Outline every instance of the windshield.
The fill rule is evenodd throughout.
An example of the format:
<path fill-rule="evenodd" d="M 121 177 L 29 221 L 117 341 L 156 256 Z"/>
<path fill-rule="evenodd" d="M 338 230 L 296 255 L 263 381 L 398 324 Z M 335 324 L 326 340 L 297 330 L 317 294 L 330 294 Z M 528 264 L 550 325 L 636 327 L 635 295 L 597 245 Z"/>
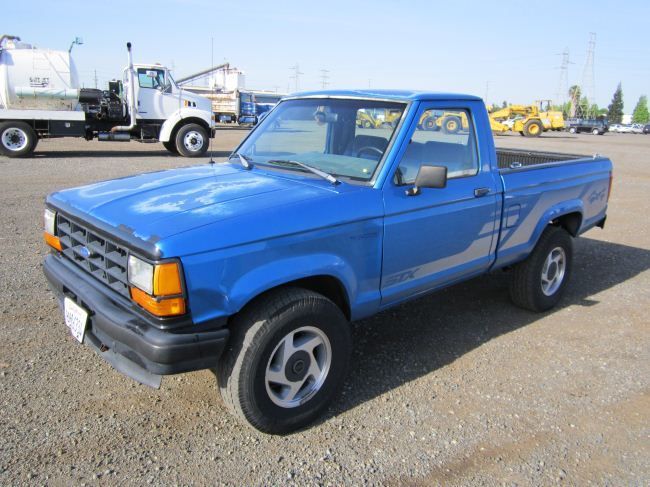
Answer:
<path fill-rule="evenodd" d="M 373 176 L 392 138 L 406 106 L 402 103 L 367 100 L 345 99 L 295 99 L 281 102 L 261 123 L 236 151 L 255 164 L 264 164 L 269 161 L 286 160 L 297 161 L 333 175 L 368 182 Z M 305 170 L 299 166 L 286 165 L 283 170 Z"/>

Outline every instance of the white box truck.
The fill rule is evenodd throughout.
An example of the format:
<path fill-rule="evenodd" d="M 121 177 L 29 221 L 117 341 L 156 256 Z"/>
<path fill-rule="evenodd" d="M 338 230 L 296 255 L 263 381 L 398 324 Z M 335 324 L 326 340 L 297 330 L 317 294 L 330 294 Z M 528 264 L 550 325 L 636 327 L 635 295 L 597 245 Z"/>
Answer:
<path fill-rule="evenodd" d="M 166 67 L 156 64 L 132 64 L 131 44 L 127 42 L 128 66 L 124 69 L 122 79 L 109 82 L 106 90 L 80 88 L 76 68 L 69 52 L 37 48 L 21 42 L 19 37 L 3 35 L 0 39 L 0 154 L 10 157 L 30 157 L 40 138 L 65 137 L 82 137 L 88 140 L 119 141 L 162 142 L 168 151 L 188 157 L 202 156 L 207 151 L 210 137 L 215 133 L 211 101 L 177 86 Z"/>

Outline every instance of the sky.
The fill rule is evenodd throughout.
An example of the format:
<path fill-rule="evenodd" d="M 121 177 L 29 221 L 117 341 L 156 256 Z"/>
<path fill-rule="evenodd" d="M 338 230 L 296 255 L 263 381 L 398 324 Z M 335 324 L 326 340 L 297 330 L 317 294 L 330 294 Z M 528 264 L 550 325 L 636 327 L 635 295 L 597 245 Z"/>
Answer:
<path fill-rule="evenodd" d="M 489 101 L 527 104 L 539 99 L 557 99 L 563 51 L 569 49 L 568 85 L 582 84 L 590 32 L 596 33 L 594 64 L 594 102 L 607 107 L 618 83 L 622 83 L 626 113 L 631 113 L 640 95 L 650 93 L 650 48 L 647 41 L 650 16 L 650 1 L 618 1 L 584 0 L 534 2 L 529 10 L 519 1 L 389 1 L 385 0 L 271 1 L 254 0 L 238 1 L 183 0 L 131 1 L 24 1 L 3 3 L 0 32 L 20 36 L 23 41 L 44 48 L 67 49 L 75 37 L 83 38 L 84 44 L 73 48 L 73 56 L 83 84 L 93 88 L 95 71 L 101 86 L 113 78 L 119 78 L 126 61 L 126 41 L 132 41 L 135 62 L 157 62 L 172 67 L 176 79 L 225 61 L 245 72 L 247 88 L 295 92 L 292 66 L 299 65 L 298 90 L 321 89 L 321 70 L 328 70 L 327 88 L 368 88 L 409 89 L 471 93 Z"/>

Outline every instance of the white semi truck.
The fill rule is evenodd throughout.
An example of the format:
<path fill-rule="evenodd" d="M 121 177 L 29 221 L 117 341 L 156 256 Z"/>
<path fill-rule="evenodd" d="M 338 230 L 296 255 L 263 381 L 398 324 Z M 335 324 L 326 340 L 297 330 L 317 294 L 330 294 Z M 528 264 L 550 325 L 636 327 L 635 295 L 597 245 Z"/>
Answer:
<path fill-rule="evenodd" d="M 158 64 L 132 64 L 131 43 L 127 43 L 128 65 L 124 70 L 122 80 L 109 81 L 107 90 L 80 88 L 76 68 L 69 52 L 36 48 L 21 42 L 19 37 L 3 35 L 0 39 L 0 154 L 10 157 L 30 157 L 40 138 L 65 137 L 82 137 L 88 140 L 119 141 L 162 142 L 168 151 L 188 157 L 204 155 L 215 130 L 210 100 L 178 87 L 167 68 Z"/>

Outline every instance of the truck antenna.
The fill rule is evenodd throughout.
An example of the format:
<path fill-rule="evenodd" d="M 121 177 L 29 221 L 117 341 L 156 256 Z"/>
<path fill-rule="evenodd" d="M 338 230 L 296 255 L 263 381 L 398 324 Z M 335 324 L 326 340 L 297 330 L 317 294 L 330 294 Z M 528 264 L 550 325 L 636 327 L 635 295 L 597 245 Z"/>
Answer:
<path fill-rule="evenodd" d="M 215 162 L 213 159 L 213 146 L 212 141 L 213 137 L 212 128 L 211 126 L 209 129 L 209 147 L 210 157 L 209 164 L 214 164 Z M 214 79 L 212 79 L 212 85 L 211 89 L 213 98 L 210 100 L 211 106 L 210 104 L 211 109 L 212 117 L 214 117 L 214 113 L 212 108 L 213 106 L 213 102 L 215 94 L 214 92 L 215 86 Z M 214 66 L 214 37 L 211 37 L 211 62 L 210 66 Z"/>

